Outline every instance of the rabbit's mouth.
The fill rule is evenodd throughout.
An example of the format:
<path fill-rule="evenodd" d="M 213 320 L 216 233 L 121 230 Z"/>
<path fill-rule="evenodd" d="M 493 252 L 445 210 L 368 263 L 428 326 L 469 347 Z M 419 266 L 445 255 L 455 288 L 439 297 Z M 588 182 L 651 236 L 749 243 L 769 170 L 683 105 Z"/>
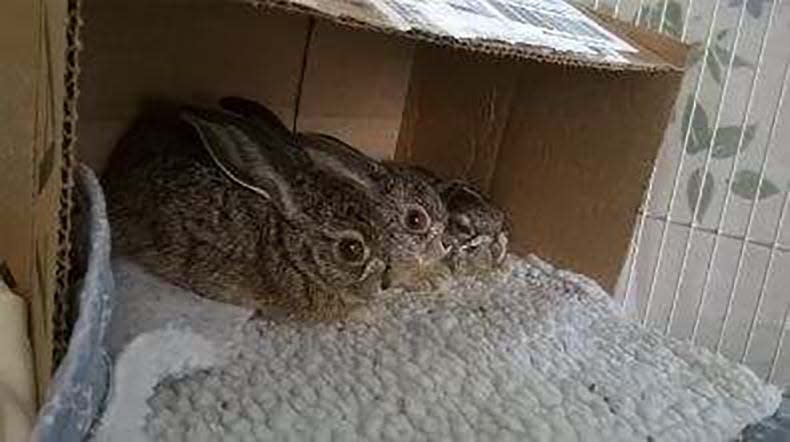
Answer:
<path fill-rule="evenodd" d="M 434 239 L 427 244 L 424 256 L 417 256 L 418 264 L 422 266 L 426 265 L 430 265 L 443 259 L 450 251 L 443 241 L 442 235 L 436 235 Z"/>
<path fill-rule="evenodd" d="M 478 249 L 484 245 L 489 245 L 493 243 L 493 238 L 487 235 L 478 235 L 473 237 L 469 240 L 461 244 L 459 248 L 460 251 L 472 251 Z"/>
<path fill-rule="evenodd" d="M 508 243 L 509 239 L 506 233 L 500 232 L 495 238 L 489 235 L 478 235 L 462 243 L 459 247 L 453 248 L 445 261 L 455 272 L 462 272 L 464 267 L 470 265 L 479 270 L 483 270 L 497 268 L 504 262 L 507 252 Z"/>
<path fill-rule="evenodd" d="M 391 278 L 389 272 L 391 267 L 382 260 L 378 259 L 372 259 L 366 266 L 357 283 L 358 290 L 355 290 L 346 297 L 353 301 L 364 302 L 374 298 L 380 291 L 385 290 L 390 287 Z"/>

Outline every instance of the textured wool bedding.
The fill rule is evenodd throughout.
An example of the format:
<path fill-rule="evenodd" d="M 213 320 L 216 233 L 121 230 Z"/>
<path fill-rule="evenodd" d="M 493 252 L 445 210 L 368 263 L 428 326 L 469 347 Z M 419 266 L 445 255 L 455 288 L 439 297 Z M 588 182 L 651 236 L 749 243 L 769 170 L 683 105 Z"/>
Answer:
<path fill-rule="evenodd" d="M 388 292 L 361 318 L 343 322 L 309 325 L 252 319 L 250 311 L 209 301 L 165 283 L 125 259 L 110 260 L 108 231 L 100 188 L 88 169 L 82 168 L 79 181 L 88 205 L 87 270 L 80 289 L 80 313 L 65 361 L 60 366 L 49 399 L 36 426 L 35 441 L 320 440 L 635 440 L 639 441 L 772 440 L 786 434 L 786 411 L 779 410 L 781 391 L 759 380 L 750 370 L 700 348 L 644 328 L 628 320 L 600 287 L 584 276 L 557 269 L 535 257 L 509 257 L 505 269 L 488 277 L 459 279 L 443 294 Z"/>

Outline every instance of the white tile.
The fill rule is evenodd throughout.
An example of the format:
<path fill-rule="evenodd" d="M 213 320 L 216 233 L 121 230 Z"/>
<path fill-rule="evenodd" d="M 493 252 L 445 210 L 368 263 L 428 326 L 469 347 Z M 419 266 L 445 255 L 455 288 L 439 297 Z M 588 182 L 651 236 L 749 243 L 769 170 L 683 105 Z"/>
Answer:
<path fill-rule="evenodd" d="M 641 319 L 644 316 L 646 305 L 647 292 L 656 263 L 658 247 L 658 238 L 664 223 L 651 219 L 645 219 L 642 236 L 638 250 L 634 257 L 635 261 L 632 263 L 633 269 L 631 285 L 631 290 L 628 295 L 628 301 L 626 304 L 626 309 L 632 317 Z M 631 268 L 628 268 L 624 271 L 628 272 Z"/>
<path fill-rule="evenodd" d="M 768 152 L 765 175 L 778 192 L 755 203 L 750 237 L 769 246 L 776 234 L 777 223 L 790 182 L 790 97 L 786 97 L 771 140 L 769 136 L 787 63 L 790 58 L 790 8 L 783 2 L 760 2 L 760 12 L 753 4 L 740 15 L 745 3 L 720 1 L 717 18 L 713 21 L 714 0 L 599 0 L 599 10 L 617 10 L 619 19 L 633 22 L 640 9 L 652 15 L 642 17 L 641 25 L 656 29 L 661 19 L 648 11 L 679 8 L 688 19 L 686 41 L 692 43 L 704 42 L 710 28 L 713 37 L 711 51 L 721 56 L 721 49 L 734 52 L 750 65 L 727 70 L 728 59 L 723 59 L 719 70 L 708 65 L 700 78 L 701 62 L 690 68 L 681 88 L 680 97 L 656 162 L 655 178 L 647 207 L 649 215 L 667 216 L 672 201 L 670 218 L 676 222 L 665 227 L 663 220 L 647 219 L 639 245 L 624 267 L 616 291 L 617 299 L 622 300 L 628 287 L 628 311 L 640 318 L 646 314 L 648 293 L 653 279 L 655 288 L 649 310 L 648 325 L 664 330 L 675 295 L 676 303 L 670 334 L 680 338 L 690 338 L 695 325 L 697 306 L 703 301 L 695 342 L 713 348 L 723 333 L 722 353 L 738 361 L 745 350 L 748 333 L 761 291 L 765 288 L 746 361 L 762 377 L 767 375 L 790 296 L 790 251 L 777 251 L 766 285 L 763 280 L 771 252 L 765 245 L 746 244 L 742 241 L 752 209 L 751 201 L 732 191 L 731 173 L 760 172 L 764 155 Z M 721 143 L 712 151 L 705 147 L 692 154 L 681 133 L 685 108 L 691 95 L 704 111 L 710 133 L 741 135 L 737 128 L 747 126 L 740 152 L 724 155 Z M 695 220 L 703 227 L 689 236 L 689 228 L 678 224 L 691 224 L 693 203 L 689 189 L 692 174 L 710 173 L 713 188 L 708 206 Z M 790 384 L 790 340 L 789 336 L 784 343 L 774 381 L 780 384 Z M 790 248 L 790 217 L 789 213 L 779 231 L 779 243 Z M 726 235 L 717 239 L 716 254 L 712 255 L 715 238 L 713 232 L 721 224 Z M 721 328 L 731 294 L 732 304 L 725 330 Z M 774 20 L 769 31 L 768 26 L 771 9 L 776 4 Z M 766 47 L 761 59 L 760 52 L 764 42 Z M 710 279 L 703 294 L 707 275 Z M 738 263 L 743 246 L 743 259 Z"/>
<path fill-rule="evenodd" d="M 688 250 L 686 254 L 685 271 L 679 276 L 679 280 L 676 307 L 670 330 L 670 335 L 683 339 L 687 339 L 691 337 L 696 314 L 700 301 L 703 287 L 705 282 L 713 244 L 715 236 L 709 233 L 696 230 L 689 235 Z"/>
<path fill-rule="evenodd" d="M 758 313 L 746 362 L 761 377 L 767 376 L 771 362 L 780 334 L 785 311 L 790 307 L 790 273 L 783 269 L 790 269 L 790 253 L 774 253 L 771 272 L 768 277 L 760 309 Z"/>
<path fill-rule="evenodd" d="M 688 178 L 683 176 L 684 168 L 679 169 L 680 161 L 685 162 L 689 157 L 681 157 L 684 150 L 685 138 L 681 133 L 686 102 L 686 97 L 695 95 L 697 90 L 701 71 L 701 62 L 690 67 L 685 76 L 674 113 L 674 118 L 670 123 L 665 134 L 657 164 L 650 202 L 649 209 L 652 213 L 665 214 L 669 211 L 670 203 L 674 197 L 676 202 L 672 203 L 674 213 L 679 203 L 684 203 L 681 198 Z M 693 2 L 692 7 L 691 17 L 696 17 L 695 21 L 689 23 L 686 41 L 691 43 L 704 42 L 708 27 L 716 24 L 712 22 L 713 14 L 713 2 Z M 677 173 L 681 174 L 675 186 Z"/>
<path fill-rule="evenodd" d="M 715 348 L 719 332 L 733 282 L 740 242 L 720 237 L 716 255 L 712 258 L 714 259 L 709 282 L 707 289 L 704 293 L 700 293 L 700 297 L 704 298 L 700 312 L 699 323 L 696 338 L 696 342 L 709 348 Z"/>
<path fill-rule="evenodd" d="M 764 247 L 747 244 L 744 253 L 738 278 L 738 283 L 732 295 L 732 307 L 727 326 L 724 332 L 724 338 L 721 350 L 724 355 L 735 360 L 740 360 L 745 347 L 749 325 L 755 314 L 758 296 L 763 282 L 763 278 L 768 260 L 769 250 Z"/>
<path fill-rule="evenodd" d="M 770 380 L 775 384 L 785 386 L 790 385 L 790 337 L 786 334 L 790 334 L 790 330 L 784 329 L 785 336 L 773 378 Z"/>
<path fill-rule="evenodd" d="M 770 129 L 777 110 L 779 94 L 784 78 L 785 69 L 790 56 L 790 46 L 786 44 L 790 28 L 790 9 L 780 8 L 769 36 L 764 57 L 759 67 L 759 76 L 749 121 L 757 126 L 755 137 L 750 146 L 739 155 L 738 170 L 759 173 L 766 151 L 771 148 L 766 176 L 780 188 L 786 189 L 790 166 L 785 140 L 790 136 L 788 124 L 789 113 L 787 98 L 778 121 L 773 139 L 769 141 Z M 772 236 L 773 228 L 780 204 L 781 196 L 776 195 L 757 202 L 752 234 L 763 240 L 767 240 Z M 729 210 L 726 215 L 725 230 L 737 234 L 743 234 L 746 229 L 752 205 L 750 200 L 734 194 Z M 767 9 L 763 15 L 769 15 Z"/>
<path fill-rule="evenodd" d="M 636 19 L 639 8 L 640 0 L 619 0 L 619 1 L 619 5 L 617 5 L 617 18 L 624 21 L 633 23 Z M 615 0 L 615 3 L 618 3 L 618 1 Z"/>

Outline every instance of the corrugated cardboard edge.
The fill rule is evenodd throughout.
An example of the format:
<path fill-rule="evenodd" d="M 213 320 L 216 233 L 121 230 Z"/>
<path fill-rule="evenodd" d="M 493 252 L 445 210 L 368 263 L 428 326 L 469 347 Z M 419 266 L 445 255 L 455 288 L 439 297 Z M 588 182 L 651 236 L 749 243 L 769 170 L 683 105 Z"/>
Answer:
<path fill-rule="evenodd" d="M 615 72 L 629 71 L 650 72 L 662 72 L 683 70 L 674 63 L 664 63 L 657 65 L 611 63 L 589 58 L 583 59 L 580 54 L 569 55 L 549 48 L 526 45 L 515 45 L 490 41 L 477 41 L 465 40 L 418 30 L 402 31 L 383 20 L 377 20 L 373 17 L 356 17 L 340 12 L 335 14 L 313 7 L 287 0 L 232 0 L 248 4 L 258 9 L 276 9 L 288 12 L 312 16 L 347 26 L 411 39 L 444 47 L 471 51 L 492 56 L 527 60 Z M 599 23 L 608 24 L 617 21 L 617 30 L 628 29 L 630 25 L 614 19 L 602 20 L 597 14 L 593 14 Z M 635 39 L 629 37 L 630 42 L 642 50 L 647 50 Z M 655 51 L 650 48 L 652 53 L 659 54 Z M 631 37 L 637 33 L 631 32 Z"/>
<path fill-rule="evenodd" d="M 36 1 L 6 1 L 0 6 L 3 37 L 6 50 L 0 50 L 0 88 L 4 90 L 0 100 L 1 119 L 0 124 L 0 156 L 4 162 L 0 169 L 1 200 L 0 207 L 0 255 L 0 271 L 4 280 L 12 280 L 15 291 L 30 304 L 29 313 L 33 308 L 42 306 L 44 297 L 40 294 L 34 272 L 35 249 L 34 242 L 36 216 L 34 211 L 37 193 L 37 165 L 35 160 L 40 152 L 43 114 L 41 107 L 45 93 L 43 86 L 46 76 L 43 53 L 42 0 Z M 28 335 L 34 336 L 37 331 L 29 323 Z M 46 346 L 47 340 L 42 332 L 39 342 Z"/>
<path fill-rule="evenodd" d="M 71 332 L 69 322 L 71 303 L 66 299 L 70 266 L 71 246 L 70 238 L 71 226 L 70 216 L 73 205 L 75 150 L 77 138 L 77 127 L 78 113 L 77 108 L 79 93 L 79 52 L 81 47 L 80 30 L 82 23 L 80 12 L 81 0 L 68 0 L 68 20 L 66 30 L 66 62 L 64 76 L 65 97 L 63 103 L 62 144 L 61 192 L 60 196 L 58 242 L 58 251 L 56 267 L 55 308 L 53 322 L 54 341 L 53 356 L 53 370 L 65 354 Z"/>
<path fill-rule="evenodd" d="M 63 3 L 42 1 L 41 17 L 43 25 L 42 55 L 46 73 L 44 79 L 46 91 L 38 103 L 42 121 L 47 121 L 49 126 L 40 129 L 38 143 L 46 144 L 44 158 L 37 158 L 39 164 L 47 161 L 46 156 L 52 155 L 52 176 L 36 176 L 42 190 L 36 200 L 34 256 L 32 267 L 34 285 L 31 303 L 31 336 L 33 341 L 38 397 L 40 404 L 45 399 L 50 378 L 67 347 L 70 333 L 66 325 L 70 304 L 66 297 L 70 264 L 70 212 L 72 205 L 74 150 L 76 123 L 78 63 L 80 16 L 80 0 L 69 0 Z"/>

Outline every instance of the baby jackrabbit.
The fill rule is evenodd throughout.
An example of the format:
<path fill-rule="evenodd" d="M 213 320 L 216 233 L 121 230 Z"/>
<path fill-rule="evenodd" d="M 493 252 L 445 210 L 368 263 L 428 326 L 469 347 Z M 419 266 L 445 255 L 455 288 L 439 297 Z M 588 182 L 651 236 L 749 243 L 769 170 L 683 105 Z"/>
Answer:
<path fill-rule="evenodd" d="M 310 134 L 293 134 L 268 108 L 257 102 L 237 97 L 225 97 L 219 101 L 223 108 L 246 118 L 271 134 L 282 138 L 300 146 L 318 168 L 346 180 L 365 192 L 370 198 L 376 200 L 383 221 L 382 228 L 386 240 L 390 262 L 390 274 L 393 286 L 408 288 L 426 288 L 426 282 L 433 278 L 436 266 L 447 254 L 442 239 L 447 218 L 447 212 L 441 198 L 432 185 L 420 176 L 405 174 L 400 165 L 394 164 L 387 165 L 379 163 L 351 147 L 335 140 Z"/>
<path fill-rule="evenodd" d="M 472 185 L 461 180 L 443 181 L 424 168 L 412 167 L 414 173 L 422 174 L 425 178 L 432 181 L 439 192 L 449 212 L 449 218 L 443 241 L 450 251 L 445 261 L 455 274 L 466 274 L 484 272 L 500 266 L 506 257 L 510 231 L 508 221 L 504 212 Z"/>
<path fill-rule="evenodd" d="M 372 298 L 388 285 L 387 256 L 380 227 L 383 223 L 376 201 L 346 181 L 316 168 L 306 152 L 288 146 L 265 129 L 229 113 L 187 107 L 176 117 L 141 120 L 125 135 L 113 155 L 104 178 L 115 253 L 128 256 L 173 283 L 195 291 L 211 299 L 262 309 L 263 313 L 274 310 L 298 317 L 323 318 L 343 316 Z"/>
<path fill-rule="evenodd" d="M 509 237 L 509 228 L 505 214 L 471 184 L 458 180 L 444 181 L 426 169 L 392 162 L 386 162 L 383 164 L 404 180 L 427 183 L 438 193 L 448 213 L 448 218 L 442 238 L 442 243 L 449 253 L 441 260 L 454 274 L 461 275 L 485 272 L 500 266 L 506 256 Z M 364 163 L 373 161 L 346 143 L 334 137 L 323 134 L 308 134 L 303 137 L 309 139 L 313 146 L 321 145 L 327 153 L 334 152 L 334 156 L 349 155 L 356 155 L 359 164 L 355 166 L 355 170 L 364 170 Z"/>
<path fill-rule="evenodd" d="M 423 168 L 390 162 L 380 163 L 368 157 L 349 144 L 327 134 L 307 133 L 298 135 L 297 143 L 304 147 L 317 164 L 366 188 L 387 192 L 386 184 L 376 183 L 384 173 L 403 187 L 403 183 L 412 183 L 408 191 L 397 195 L 384 195 L 395 200 L 395 207 L 402 207 L 406 202 L 419 201 L 421 194 L 430 202 L 438 195 L 448 216 L 442 237 L 443 248 L 448 252 L 440 261 L 456 274 L 486 272 L 501 265 L 506 255 L 509 238 L 509 226 L 504 212 L 470 184 L 459 180 L 445 181 Z M 225 109 L 243 116 L 285 137 L 291 137 L 292 133 L 273 112 L 258 102 L 238 97 L 225 97 L 220 100 L 220 105 Z M 395 242 L 395 249 L 419 255 L 419 250 L 411 243 Z M 435 259 L 424 260 L 423 272 Z M 428 207 L 439 207 L 433 201 Z M 429 274 L 437 273 L 434 268 Z"/>

